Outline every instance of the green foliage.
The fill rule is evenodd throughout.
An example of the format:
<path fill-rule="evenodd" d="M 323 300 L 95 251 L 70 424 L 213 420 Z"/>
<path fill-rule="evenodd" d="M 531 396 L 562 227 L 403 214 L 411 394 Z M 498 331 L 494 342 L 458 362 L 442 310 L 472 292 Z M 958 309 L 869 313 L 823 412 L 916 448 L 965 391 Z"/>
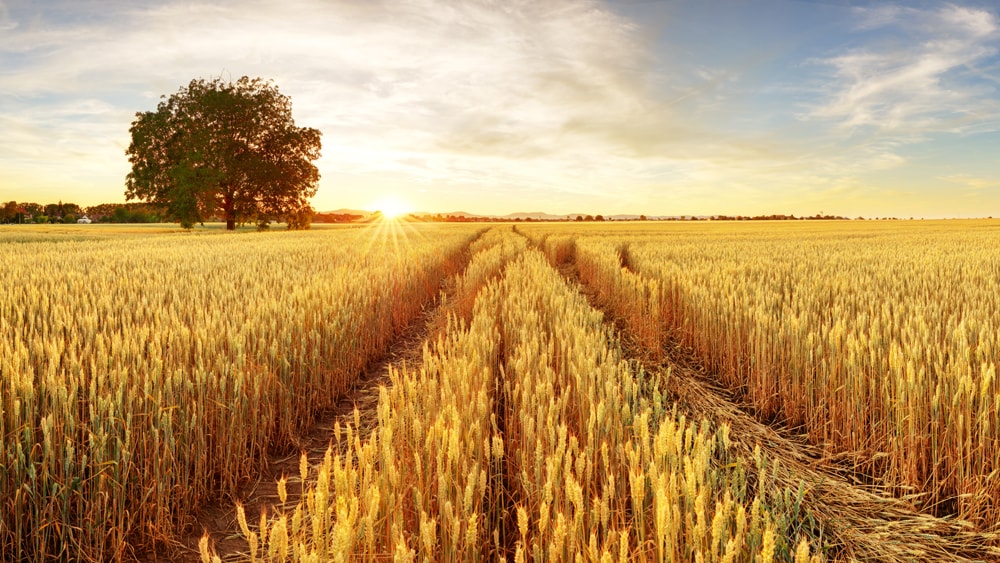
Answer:
<path fill-rule="evenodd" d="M 319 157 L 321 145 L 319 130 L 295 126 L 291 113 L 291 101 L 270 81 L 243 77 L 234 82 L 195 80 L 158 104 L 156 112 L 139 112 L 130 129 L 132 140 L 127 152 L 132 168 L 126 179 L 126 198 L 142 200 L 164 206 L 168 215 L 188 228 L 215 215 L 222 215 L 231 231 L 239 223 L 252 221 L 261 224 L 304 208 L 316 191 L 320 173 L 312 162 Z"/>
<path fill-rule="evenodd" d="M 18 205 L 16 201 L 10 201 L 0 206 L 0 223 L 4 223 L 19 222 L 19 219 L 23 213 L 21 206 Z"/>
<path fill-rule="evenodd" d="M 288 230 L 308 230 L 310 227 L 312 218 L 315 212 L 311 206 L 308 204 L 290 212 L 286 217 L 286 222 Z"/>

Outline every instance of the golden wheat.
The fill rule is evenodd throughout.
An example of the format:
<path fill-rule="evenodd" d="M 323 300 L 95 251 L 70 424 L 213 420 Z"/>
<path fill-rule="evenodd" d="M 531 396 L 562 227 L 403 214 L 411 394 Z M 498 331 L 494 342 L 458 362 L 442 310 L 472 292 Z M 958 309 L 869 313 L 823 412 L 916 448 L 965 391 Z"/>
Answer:
<path fill-rule="evenodd" d="M 77 241 L 38 235 L 24 243 L 8 237 L 0 246 L 0 433 L 3 437 L 0 468 L 0 560 L 120 560 L 172 538 L 188 521 L 190 512 L 210 498 L 233 493 L 242 481 L 254 474 L 273 445 L 286 443 L 303 429 L 316 411 L 330 405 L 436 292 L 475 233 L 471 227 L 426 227 L 417 231 L 374 234 L 372 229 L 263 234 L 130 236 Z M 272 527 L 276 540 L 285 533 Z"/>
<path fill-rule="evenodd" d="M 769 480 L 763 458 L 756 468 L 745 468 L 729 456 L 727 427 L 712 429 L 709 422 L 690 423 L 669 406 L 659 391 L 661 383 L 623 360 L 613 335 L 604 327 L 602 316 L 565 282 L 538 251 L 527 251 L 520 236 L 507 231 L 483 236 L 453 302 L 462 303 L 475 294 L 470 320 L 453 315 L 446 331 L 425 349 L 423 367 L 392 370 L 392 388 L 381 389 L 377 427 L 365 442 L 349 436 L 336 442 L 320 465 L 302 470 L 307 482 L 305 499 L 292 511 L 289 560 L 477 561 L 504 558 L 542 560 L 641 560 L 770 561 L 780 543 L 787 557 L 813 558 L 806 538 L 778 536 L 774 517 L 748 486 L 747 472 L 756 469 L 761 491 Z M 246 535 L 251 549 L 268 527 L 289 517 L 281 512 Z M 312 527 L 295 527 L 295 521 L 312 521 Z M 355 530 L 346 541 L 337 530 Z"/>
<path fill-rule="evenodd" d="M 802 429 L 831 456 L 852 460 L 857 471 L 936 511 L 974 521 L 987 530 L 1000 525 L 1000 386 L 996 374 L 1000 356 L 1000 301 L 996 290 L 1000 272 L 995 221 L 892 223 L 639 224 L 575 227 L 574 248 L 580 274 L 649 347 L 669 332 L 730 387 L 740 390 L 766 419 L 777 418 Z M 538 241 L 566 236 L 567 227 L 551 226 L 526 230 Z M 661 335 L 645 318 L 662 327 Z"/>

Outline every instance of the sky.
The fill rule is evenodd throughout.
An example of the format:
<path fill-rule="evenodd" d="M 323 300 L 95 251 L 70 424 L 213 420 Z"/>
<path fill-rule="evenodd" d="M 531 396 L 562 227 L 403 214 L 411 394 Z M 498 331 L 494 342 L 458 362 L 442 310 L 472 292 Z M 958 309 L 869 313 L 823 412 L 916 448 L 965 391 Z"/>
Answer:
<path fill-rule="evenodd" d="M 295 123 L 322 131 L 321 181 L 312 205 L 319 210 L 368 209 L 395 198 L 419 211 L 494 214 L 521 212 L 672 215 L 757 214 L 948 217 L 1000 217 L 1000 4 L 984 1 L 857 2 L 848 0 L 348 0 L 127 1 L 123 0 L 0 0 L 0 199 L 46 203 L 61 200 L 85 206 L 124 200 L 129 127 L 137 112 L 154 111 L 159 100 L 197 78 L 270 78 L 292 101 Z"/>

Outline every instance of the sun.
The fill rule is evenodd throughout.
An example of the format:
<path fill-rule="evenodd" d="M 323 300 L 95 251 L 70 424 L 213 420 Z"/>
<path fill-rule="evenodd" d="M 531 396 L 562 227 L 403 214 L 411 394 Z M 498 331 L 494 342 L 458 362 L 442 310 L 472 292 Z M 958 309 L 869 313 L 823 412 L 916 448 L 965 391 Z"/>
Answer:
<path fill-rule="evenodd" d="M 385 196 L 371 204 L 373 209 L 381 212 L 383 217 L 387 219 L 397 219 L 413 211 L 412 206 L 403 199 L 396 196 Z"/>

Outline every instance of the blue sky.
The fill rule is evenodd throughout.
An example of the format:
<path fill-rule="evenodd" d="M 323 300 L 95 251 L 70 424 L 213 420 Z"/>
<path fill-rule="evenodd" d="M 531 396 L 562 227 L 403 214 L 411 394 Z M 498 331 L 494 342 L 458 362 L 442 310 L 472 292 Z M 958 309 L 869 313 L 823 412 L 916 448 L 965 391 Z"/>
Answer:
<path fill-rule="evenodd" d="M 0 200 L 77 202 L 84 205 L 123 200 L 129 125 L 137 111 L 146 111 L 193 78 L 259 76 L 272 79 L 292 100 L 297 123 L 323 131 L 322 181 L 313 205 L 319 209 L 368 208 L 392 198 L 430 211 L 683 214 L 834 213 L 841 215 L 951 217 L 1000 215 L 1000 94 L 1000 24 L 996 5 L 986 2 L 874 2 L 773 0 L 665 1 L 514 0 L 509 2 L 422 0 L 243 2 L 0 1 Z"/>

